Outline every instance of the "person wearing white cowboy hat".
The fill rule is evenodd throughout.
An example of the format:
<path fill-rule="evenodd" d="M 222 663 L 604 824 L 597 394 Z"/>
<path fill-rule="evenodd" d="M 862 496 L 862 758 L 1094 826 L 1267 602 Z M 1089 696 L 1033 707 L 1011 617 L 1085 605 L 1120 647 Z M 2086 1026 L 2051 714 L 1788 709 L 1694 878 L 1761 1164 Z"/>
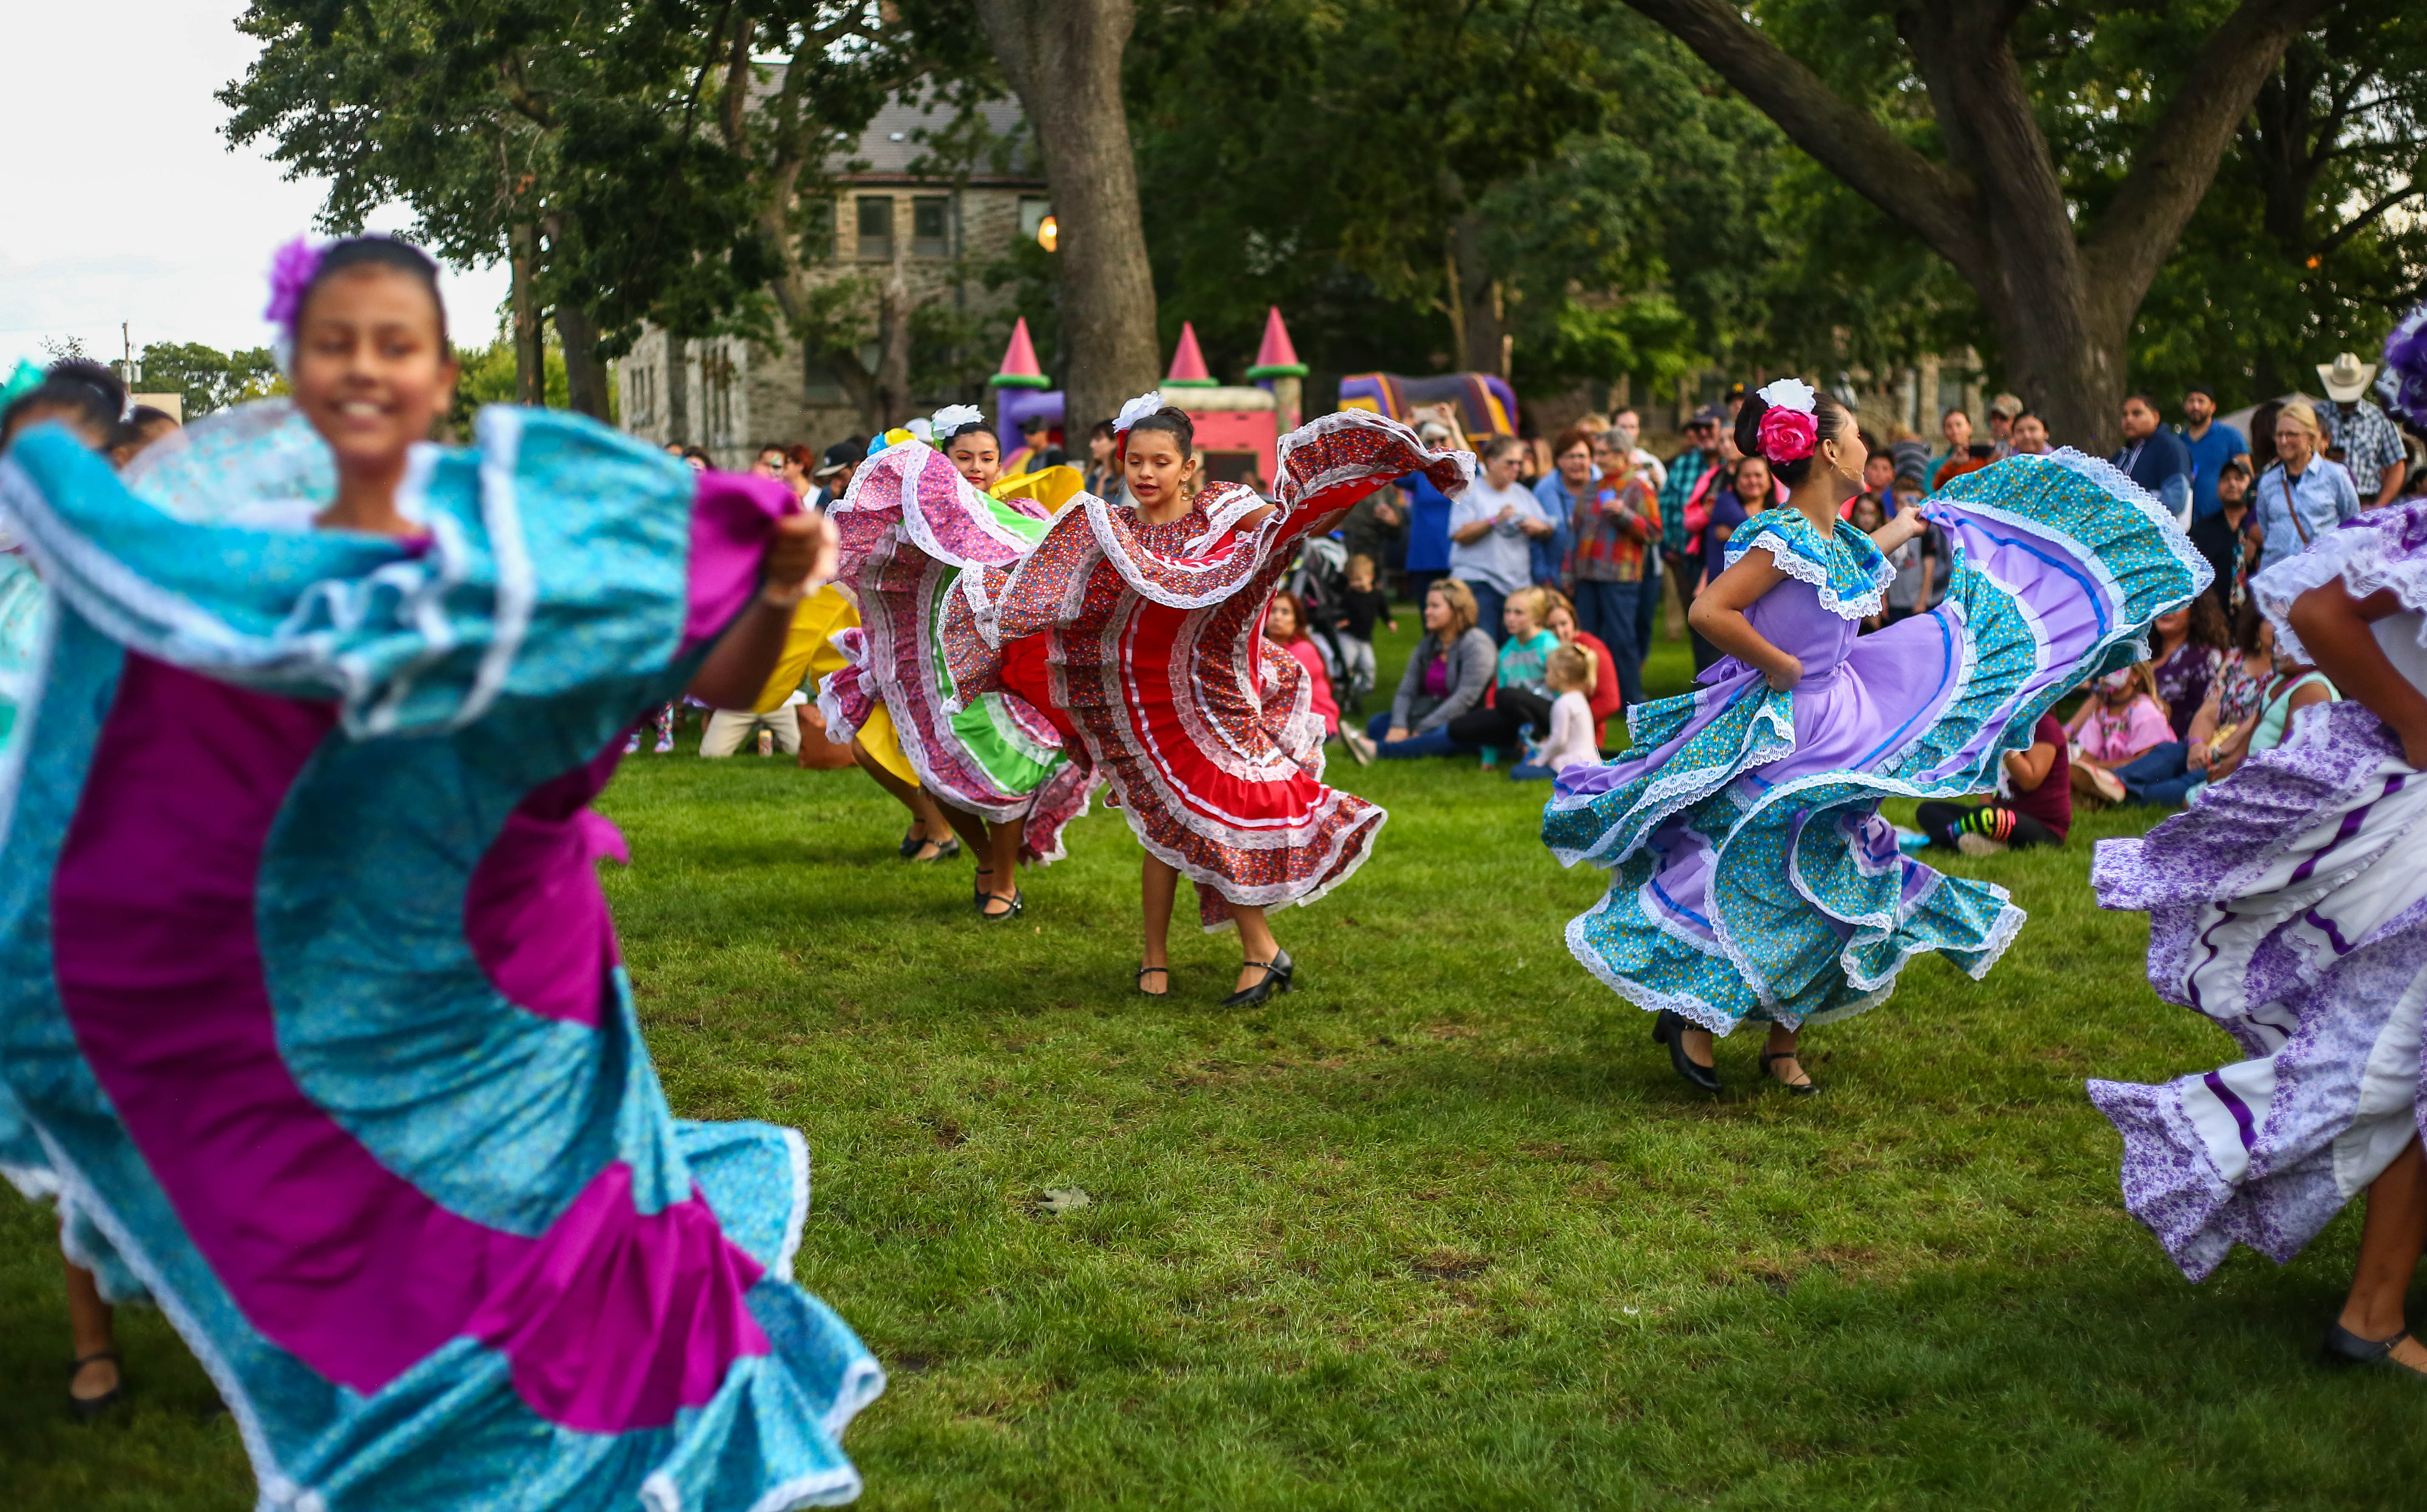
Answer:
<path fill-rule="evenodd" d="M 2381 408 L 2364 397 L 2378 370 L 2377 364 L 2363 362 L 2353 352 L 2340 352 L 2329 363 L 2317 364 L 2316 369 L 2330 402 L 2321 415 L 2330 453 L 2337 453 L 2351 475 L 2365 508 L 2381 507 L 2399 496 L 2406 472 L 2406 453 L 2399 432 Z"/>

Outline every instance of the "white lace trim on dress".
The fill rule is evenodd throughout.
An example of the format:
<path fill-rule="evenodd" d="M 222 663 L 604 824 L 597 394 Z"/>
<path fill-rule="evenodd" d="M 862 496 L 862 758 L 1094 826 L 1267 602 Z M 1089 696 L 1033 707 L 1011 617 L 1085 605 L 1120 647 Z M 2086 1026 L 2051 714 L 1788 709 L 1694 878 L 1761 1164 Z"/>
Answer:
<path fill-rule="evenodd" d="M 1886 588 L 1894 578 L 1895 569 L 1883 560 L 1872 571 L 1872 587 L 1849 600 L 1842 598 L 1831 581 L 1830 568 L 1799 551 L 1781 530 L 1772 528 L 1754 536 L 1746 543 L 1745 550 L 1765 549 L 1771 554 L 1780 571 L 1816 589 L 1821 607 L 1844 620 L 1861 619 L 1881 611 Z"/>

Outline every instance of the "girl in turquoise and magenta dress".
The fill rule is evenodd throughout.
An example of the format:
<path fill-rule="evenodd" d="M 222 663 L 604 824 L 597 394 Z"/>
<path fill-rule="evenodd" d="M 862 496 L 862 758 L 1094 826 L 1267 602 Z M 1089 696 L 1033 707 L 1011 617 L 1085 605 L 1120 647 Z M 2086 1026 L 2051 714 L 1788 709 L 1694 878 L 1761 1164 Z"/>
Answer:
<path fill-rule="evenodd" d="M 741 707 L 769 675 L 802 594 L 832 570 L 833 534 L 777 481 L 704 473 L 578 416 L 498 406 L 481 412 L 470 449 L 425 443 L 455 380 L 432 265 L 409 246 L 375 236 L 282 252 L 274 302 L 295 398 L 218 415 L 146 455 L 125 483 L 63 429 L 31 426 L 0 456 L 0 499 L 51 593 L 39 663 L 0 768 L 0 1075 L 60 1199 L 74 1257 L 160 1304 L 228 1402 L 270 1509 L 781 1507 L 850 1499 L 859 1481 L 838 1439 L 883 1375 L 848 1326 L 791 1279 L 807 1198 L 807 1149 L 789 1129 L 675 1119 L 652 1068 L 595 867 L 622 845 L 588 805 L 612 772 L 629 730 L 683 691 Z"/>

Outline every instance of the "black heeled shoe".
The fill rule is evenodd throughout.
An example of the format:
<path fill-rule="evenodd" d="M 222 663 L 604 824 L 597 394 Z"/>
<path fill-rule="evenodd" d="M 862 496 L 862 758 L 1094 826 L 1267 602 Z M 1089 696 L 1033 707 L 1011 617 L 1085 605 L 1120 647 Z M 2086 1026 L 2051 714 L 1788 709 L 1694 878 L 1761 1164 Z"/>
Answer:
<path fill-rule="evenodd" d="M 2394 1358 L 2391 1352 L 2411 1335 L 2403 1330 L 2381 1341 L 2366 1340 L 2345 1328 L 2338 1322 L 2332 1325 L 2323 1342 L 2321 1353 L 2325 1363 L 2331 1366 L 2357 1366 L 2394 1372 L 2417 1379 L 2427 1379 L 2427 1373 Z"/>
<path fill-rule="evenodd" d="M 1006 899 L 1003 895 L 987 892 L 979 894 L 976 904 L 981 919 L 990 922 L 1000 922 L 1018 918 L 1024 912 L 1024 896 L 1017 890 Z M 1005 902 L 1009 906 L 1001 912 L 987 912 L 986 904 L 991 902 Z"/>
<path fill-rule="evenodd" d="M 1165 967 L 1142 966 L 1138 970 L 1135 991 L 1136 995 L 1161 999 L 1168 996 L 1169 968 Z M 1149 992 L 1145 985 L 1146 977 L 1161 973 L 1165 979 L 1166 984 L 1165 990 L 1157 992 Z"/>
<path fill-rule="evenodd" d="M 1285 950 L 1279 950 L 1271 962 L 1247 962 L 1244 965 L 1261 969 L 1264 974 L 1253 986 L 1235 991 L 1221 1001 L 1220 1006 L 1227 1008 L 1261 1004 L 1276 995 L 1293 990 L 1294 963 Z"/>
<path fill-rule="evenodd" d="M 1673 1011 L 1662 1010 L 1656 1015 L 1653 1033 L 1653 1042 L 1668 1047 L 1672 1067 L 1681 1078 L 1698 1089 L 1716 1096 L 1723 1090 L 1715 1066 L 1695 1063 L 1686 1054 L 1682 1041 L 1683 1031 L 1695 1026 Z"/>
<path fill-rule="evenodd" d="M 90 1421 L 122 1397 L 125 1390 L 123 1368 L 119 1354 L 112 1349 L 76 1358 L 71 1367 L 71 1407 L 79 1421 Z M 75 1377 L 87 1364 L 106 1359 L 119 1368 L 119 1381 L 106 1392 L 98 1397 L 87 1399 L 73 1395 L 73 1385 Z"/>
<path fill-rule="evenodd" d="M 904 858 L 921 864 L 944 861 L 958 856 L 963 849 L 957 836 L 941 842 L 929 839 L 915 840 Z M 918 852 L 929 846 L 937 847 L 933 854 L 920 855 Z"/>
<path fill-rule="evenodd" d="M 901 859 L 908 860 L 914 857 L 920 847 L 925 843 L 918 833 L 918 826 L 915 824 L 907 831 L 899 847 L 898 854 Z"/>
<path fill-rule="evenodd" d="M 1819 1090 L 1816 1082 L 1811 1081 L 1807 1069 L 1805 1081 L 1800 1084 L 1787 1082 L 1772 1075 L 1770 1068 L 1773 1062 L 1785 1059 L 1796 1060 L 1800 1065 L 1800 1055 L 1797 1050 L 1772 1051 L 1765 1049 L 1759 1057 L 1759 1071 L 1764 1078 L 1777 1081 L 1791 1095 L 1801 1097 L 1816 1095 Z"/>

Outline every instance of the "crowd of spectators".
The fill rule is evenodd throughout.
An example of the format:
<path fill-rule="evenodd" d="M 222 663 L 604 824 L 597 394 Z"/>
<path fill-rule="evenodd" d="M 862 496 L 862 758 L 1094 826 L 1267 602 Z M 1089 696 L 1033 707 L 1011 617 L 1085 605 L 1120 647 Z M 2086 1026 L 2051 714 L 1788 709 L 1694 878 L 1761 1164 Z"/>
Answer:
<path fill-rule="evenodd" d="M 1642 671 L 1664 621 L 1688 639 L 1698 673 L 1718 658 L 1716 649 L 1685 628 L 1685 610 L 1722 565 L 1733 535 L 1787 496 L 1762 458 L 1738 455 L 1732 437 L 1741 386 L 1686 418 L 1682 446 L 1665 458 L 1645 446 L 1638 414 L 1587 415 L 1548 440 L 1467 433 L 1453 403 L 1419 410 L 1412 422 L 1427 445 L 1474 451 L 1479 476 L 1454 500 L 1420 475 L 1373 492 L 1346 515 L 1330 581 L 1277 598 L 1265 634 L 1305 669 L 1317 716 L 1358 759 L 1462 754 L 1529 778 L 1611 744 L 1614 719 L 1647 697 Z M 2012 754 L 1995 803 L 1934 806 L 1922 824 L 1931 840 L 1984 846 L 2061 840 L 2075 802 L 2175 804 L 2286 729 L 2292 710 L 2334 694 L 2305 669 L 2275 667 L 2271 638 L 2248 602 L 2248 579 L 2269 561 L 2420 483 L 2405 436 L 2366 395 L 2375 369 L 2346 352 L 2317 367 L 2325 401 L 2290 398 L 2256 408 L 2246 431 L 2220 417 L 2214 390 L 2197 383 L 2182 393 L 2176 424 L 2153 394 L 2136 391 L 2120 407 L 2121 447 L 2107 460 L 2180 518 L 2215 576 L 2212 590 L 2191 609 L 2158 622 L 2151 661 L 2086 691 L 2069 722 L 2049 721 L 2028 750 Z M 2010 456 L 2051 453 L 2049 426 L 2016 395 L 1999 393 L 1975 416 L 1960 405 L 1940 412 L 1936 446 L 1902 428 L 1870 436 L 1863 490 L 1843 511 L 1852 528 L 1872 531 L 1958 479 Z M 1930 611 L 1946 598 L 1957 561 L 1934 526 L 1890 554 L 1894 575 L 1866 633 Z M 853 436 L 823 450 L 771 444 L 752 470 L 784 481 L 813 509 L 840 498 L 868 443 Z M 1381 672 L 1374 641 L 1400 597 L 1422 605 L 1423 633 L 1379 713 L 1365 709 Z M 702 754 L 743 748 L 753 729 L 789 752 L 815 723 L 814 709 L 715 717 Z M 1116 487 L 1109 423 L 1090 432 L 1084 470 L 1092 492 Z M 1005 472 L 1062 459 L 1034 425 Z"/>
<path fill-rule="evenodd" d="M 1578 727 L 1607 751 L 1615 715 L 1646 697 L 1642 670 L 1665 614 L 1679 634 L 1684 610 L 1718 570 L 1733 534 L 1786 497 L 1763 459 L 1737 454 L 1731 434 L 1741 388 L 1686 418 L 1682 447 L 1665 459 L 1644 447 L 1637 415 L 1586 415 L 1543 445 L 1504 435 L 1470 440 L 1453 405 L 1420 412 L 1415 424 L 1427 443 L 1475 451 L 1480 477 L 1456 500 L 1417 478 L 1379 491 L 1352 511 L 1344 534 L 1372 581 L 1393 575 L 1424 609 L 1425 632 L 1386 710 L 1343 734 L 1360 756 L 1469 755 L 1529 776 L 1571 751 Z M 2069 721 L 2048 720 L 2028 750 L 2012 754 L 1995 803 L 1931 806 L 1925 837 L 1979 849 L 2062 839 L 2076 804 L 2181 804 L 2220 772 L 2283 735 L 2292 710 L 2335 694 L 2305 669 L 2274 667 L 2271 639 L 2247 600 L 2251 574 L 2360 512 L 2419 487 L 2403 436 L 2365 392 L 2374 370 L 2346 353 L 2318 368 L 2326 402 L 2291 398 L 2257 408 L 2249 433 L 2222 418 L 2210 386 L 2190 385 L 2173 420 L 2153 393 L 2127 395 L 2118 415 L 2122 445 L 2106 460 L 2181 520 L 2215 575 L 2209 593 L 2158 624 L 2150 660 L 2084 691 Z M 1962 477 L 2010 456 L 2051 454 L 2050 427 L 2016 395 L 1999 393 L 1975 416 L 1960 406 L 1941 412 L 1935 447 L 1903 429 L 1871 437 L 1863 490 L 1843 512 L 1855 529 L 1872 530 Z M 1866 632 L 1931 610 L 1947 597 L 1957 562 L 1949 542 L 1933 527 L 1891 554 L 1894 576 Z M 1552 645 L 1578 651 L 1573 689 L 1554 670 Z M 1698 673 L 1718 653 L 1686 630 Z M 1557 713 L 1570 691 L 1585 708 L 1584 724 Z"/>

